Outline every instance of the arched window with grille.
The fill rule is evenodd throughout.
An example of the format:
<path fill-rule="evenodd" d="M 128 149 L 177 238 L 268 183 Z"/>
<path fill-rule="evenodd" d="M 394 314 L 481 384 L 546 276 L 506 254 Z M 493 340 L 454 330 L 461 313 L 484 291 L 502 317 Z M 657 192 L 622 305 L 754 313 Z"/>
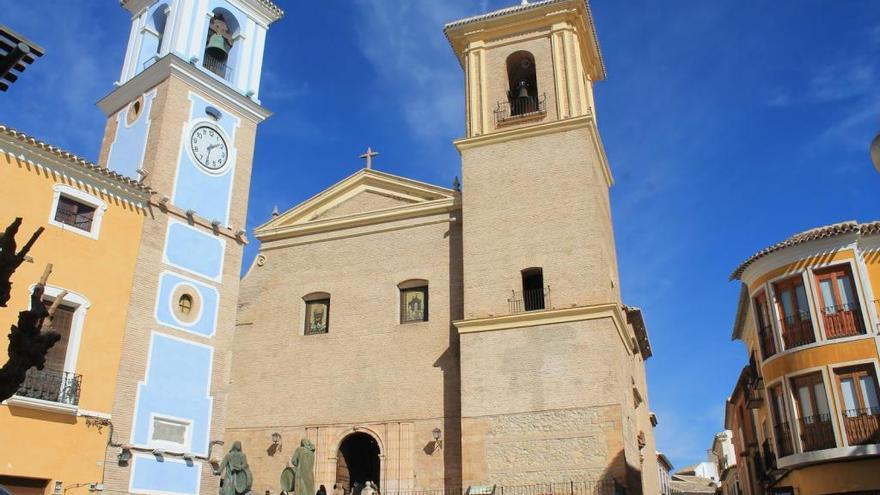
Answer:
<path fill-rule="evenodd" d="M 237 37 L 240 27 L 236 17 L 226 9 L 218 8 L 213 11 L 213 15 L 210 19 L 203 58 L 203 66 L 211 72 L 230 81 L 232 77 L 233 55 Z"/>
<path fill-rule="evenodd" d="M 508 92 L 508 99 L 510 106 L 510 115 L 515 116 L 531 114 L 539 111 L 539 97 L 535 59 L 532 53 L 523 50 L 515 52 L 508 56 L 506 63 L 509 87 Z"/>

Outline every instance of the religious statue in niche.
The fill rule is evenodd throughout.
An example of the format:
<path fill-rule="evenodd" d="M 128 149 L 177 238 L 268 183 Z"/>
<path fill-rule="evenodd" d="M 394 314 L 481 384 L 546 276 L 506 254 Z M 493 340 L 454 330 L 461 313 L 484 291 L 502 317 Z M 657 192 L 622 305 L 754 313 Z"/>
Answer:
<path fill-rule="evenodd" d="M 426 290 L 422 288 L 404 290 L 402 296 L 403 322 L 423 321 L 427 321 L 427 305 Z"/>
<path fill-rule="evenodd" d="M 220 465 L 221 480 L 220 495 L 241 495 L 250 493 L 253 481 L 253 477 L 248 465 L 247 459 L 245 455 L 242 451 L 241 442 L 236 441 L 230 450 L 223 459 Z"/>
<path fill-rule="evenodd" d="M 322 300 L 318 301 L 311 301 L 307 303 L 306 312 L 307 321 L 306 324 L 306 333 L 327 333 L 329 322 L 329 300 Z"/>

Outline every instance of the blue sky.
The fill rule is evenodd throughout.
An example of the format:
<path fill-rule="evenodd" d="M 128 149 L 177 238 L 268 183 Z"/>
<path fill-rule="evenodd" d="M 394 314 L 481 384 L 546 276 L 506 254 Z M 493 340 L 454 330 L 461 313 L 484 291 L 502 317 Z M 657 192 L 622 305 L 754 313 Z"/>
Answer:
<path fill-rule="evenodd" d="M 871 167 L 866 147 L 880 127 L 880 13 L 875 0 L 593 0 L 592 4 L 609 77 L 596 87 L 599 123 L 615 179 L 612 200 L 625 302 L 644 309 L 655 354 L 648 364 L 651 408 L 659 415 L 658 444 L 678 468 L 704 458 L 714 433 L 722 428 L 724 402 L 747 358 L 741 344 L 729 342 L 739 286 L 726 280 L 731 271 L 750 254 L 799 230 L 850 219 L 865 221 L 880 218 L 880 175 Z M 275 204 L 285 210 L 360 168 L 358 156 L 368 145 L 380 151 L 377 169 L 449 186 L 461 165 L 451 140 L 463 134 L 462 73 L 441 32 L 444 22 L 519 2 L 452 0 L 326 0 L 315 2 L 277 0 L 288 13 L 269 33 L 261 98 L 276 115 L 262 125 L 258 134 L 249 216 L 250 229 L 266 220 Z M 97 158 L 105 119 L 93 103 L 110 91 L 119 74 L 128 31 L 128 17 L 115 1 L 0 0 L 1 21 L 43 45 L 48 53 L 8 92 L 0 95 L 0 121 L 91 159 Z"/>

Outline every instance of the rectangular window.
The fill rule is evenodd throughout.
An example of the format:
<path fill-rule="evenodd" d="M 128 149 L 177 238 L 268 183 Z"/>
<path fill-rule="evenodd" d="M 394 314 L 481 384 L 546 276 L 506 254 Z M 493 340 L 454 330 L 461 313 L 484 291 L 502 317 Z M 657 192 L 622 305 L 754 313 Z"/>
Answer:
<path fill-rule="evenodd" d="M 780 325 L 782 333 L 782 339 L 786 349 L 805 345 L 815 342 L 815 336 L 805 287 L 803 282 L 803 278 L 800 274 L 775 283 L 774 288 L 778 309 L 781 316 Z"/>
<path fill-rule="evenodd" d="M 60 305 L 56 310 L 51 325 L 51 329 L 59 334 L 61 338 L 46 354 L 45 368 L 56 371 L 64 371 L 67 351 L 72 327 L 73 319 L 76 309 L 72 307 L 64 305 Z M 48 299 L 43 301 L 47 308 L 51 305 L 53 301 Z"/>
<path fill-rule="evenodd" d="M 768 393 L 770 398 L 772 417 L 775 439 L 776 439 L 777 453 L 778 457 L 784 457 L 793 453 L 791 437 L 791 430 L 789 425 L 788 416 L 781 387 L 777 385 L 768 389 Z"/>
<path fill-rule="evenodd" d="M 791 379 L 797 409 L 800 434 L 804 451 L 810 451 L 831 448 L 836 446 L 830 412 L 821 372 L 816 372 Z"/>
<path fill-rule="evenodd" d="M 68 225 L 87 232 L 91 231 L 96 209 L 95 207 L 75 200 L 62 194 L 59 198 L 55 214 L 55 221 Z"/>
<path fill-rule="evenodd" d="M 854 282 L 849 265 L 842 265 L 816 271 L 815 276 L 820 298 L 821 311 L 827 337 L 830 339 L 864 334 L 865 330 L 862 321 L 862 317 L 856 294 Z"/>
<path fill-rule="evenodd" d="M 180 448 L 184 449 L 188 448 L 188 431 L 190 424 L 187 422 L 159 417 L 153 417 L 152 423 L 151 444 L 162 447 L 173 448 Z"/>
<path fill-rule="evenodd" d="M 757 330 L 763 359 L 766 359 L 776 354 L 776 344 L 774 338 L 770 314 L 767 302 L 766 294 L 762 289 L 754 298 L 754 302 L 756 317 Z"/>
<path fill-rule="evenodd" d="M 878 386 L 877 378 L 872 365 L 860 365 L 835 370 L 838 388 L 843 404 L 844 423 L 849 445 L 860 445 L 880 443 L 880 390 Z"/>
<path fill-rule="evenodd" d="M 401 317 L 401 323 L 428 321 L 428 287 L 415 287 L 417 288 L 400 289 L 401 301 L 400 299 Z"/>
<path fill-rule="evenodd" d="M 321 299 L 321 300 L 306 301 L 306 316 L 305 329 L 304 333 L 307 335 L 328 333 L 329 329 L 329 317 L 330 299 Z"/>

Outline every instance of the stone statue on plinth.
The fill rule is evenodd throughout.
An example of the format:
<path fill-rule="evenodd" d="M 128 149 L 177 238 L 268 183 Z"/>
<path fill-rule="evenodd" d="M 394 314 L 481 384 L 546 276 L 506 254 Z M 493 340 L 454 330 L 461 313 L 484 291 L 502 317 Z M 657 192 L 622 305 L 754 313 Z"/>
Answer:
<path fill-rule="evenodd" d="M 242 451 L 241 442 L 236 441 L 230 450 L 225 456 L 220 464 L 221 482 L 220 495 L 242 495 L 250 493 L 253 481 L 253 477 L 248 465 L 247 459 L 245 455 Z"/>

